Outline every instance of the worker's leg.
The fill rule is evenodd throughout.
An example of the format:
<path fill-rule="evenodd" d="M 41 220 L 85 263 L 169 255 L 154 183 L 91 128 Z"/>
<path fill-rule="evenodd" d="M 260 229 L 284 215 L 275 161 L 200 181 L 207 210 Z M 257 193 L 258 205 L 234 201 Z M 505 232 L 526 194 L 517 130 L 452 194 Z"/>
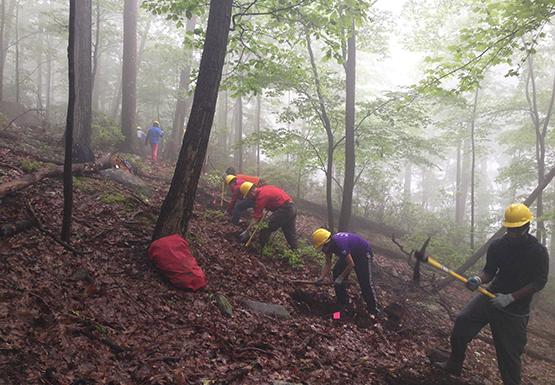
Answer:
<path fill-rule="evenodd" d="M 375 290 L 374 289 L 372 279 L 371 260 L 369 255 L 359 256 L 361 255 L 352 255 L 355 265 L 354 267 L 362 294 L 363 297 L 367 305 L 368 312 L 371 314 L 375 314 L 377 311 L 377 306 Z"/>
<path fill-rule="evenodd" d="M 285 220 L 286 220 L 287 216 L 283 209 L 279 208 L 273 212 L 270 216 L 267 225 L 260 232 L 259 240 L 260 242 L 260 253 L 262 254 L 263 249 L 268 241 L 270 237 L 271 233 L 272 233 L 281 227 Z"/>
<path fill-rule="evenodd" d="M 528 317 L 517 317 L 495 309 L 491 323 L 492 335 L 496 349 L 498 365 L 504 385 L 517 385 L 521 383 L 521 359 L 527 340 L 527 330 Z"/>
<path fill-rule="evenodd" d="M 478 295 L 469 302 L 456 318 L 454 327 L 450 338 L 451 344 L 451 355 L 448 362 L 448 370 L 455 373 L 460 373 L 463 364 L 468 343 L 472 340 L 489 321 L 489 314 L 491 311 L 491 306 L 488 298 L 482 295 Z"/>
<path fill-rule="evenodd" d="M 287 241 L 289 245 L 292 250 L 296 250 L 298 247 L 296 229 L 296 220 L 297 210 L 294 204 L 292 203 L 283 209 L 287 212 L 287 218 L 282 226 L 282 230 Z"/>
<path fill-rule="evenodd" d="M 254 206 L 254 201 L 251 199 L 243 199 L 237 201 L 232 211 L 232 217 L 231 222 L 236 225 L 239 224 L 239 221 L 243 213 L 249 208 L 255 207 Z"/>
<path fill-rule="evenodd" d="M 152 159 L 153 161 L 157 161 L 158 155 L 158 144 L 152 144 Z"/>
<path fill-rule="evenodd" d="M 340 285 L 334 284 L 334 287 L 336 295 L 337 301 L 341 306 L 346 307 L 349 303 L 347 291 L 347 276 Z M 345 258 L 339 258 L 333 268 L 332 275 L 333 273 L 333 281 L 344 271 L 346 266 L 346 262 Z"/>

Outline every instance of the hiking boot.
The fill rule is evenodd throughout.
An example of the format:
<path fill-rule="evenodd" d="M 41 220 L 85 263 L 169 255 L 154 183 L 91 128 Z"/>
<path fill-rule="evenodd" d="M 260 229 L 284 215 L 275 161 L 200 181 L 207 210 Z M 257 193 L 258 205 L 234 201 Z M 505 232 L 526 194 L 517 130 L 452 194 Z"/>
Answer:
<path fill-rule="evenodd" d="M 449 360 L 445 361 L 434 362 L 434 366 L 439 369 L 452 375 L 457 376 L 461 376 L 462 369 L 462 365 L 456 364 Z"/>

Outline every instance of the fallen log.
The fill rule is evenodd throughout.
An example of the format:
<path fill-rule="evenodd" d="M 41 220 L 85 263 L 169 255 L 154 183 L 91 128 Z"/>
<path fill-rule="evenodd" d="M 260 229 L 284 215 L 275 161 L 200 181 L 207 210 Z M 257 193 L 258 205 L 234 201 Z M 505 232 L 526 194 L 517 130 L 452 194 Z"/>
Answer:
<path fill-rule="evenodd" d="M 34 226 L 37 223 L 33 220 L 21 220 L 16 222 L 4 224 L 0 226 L 0 238 L 16 234 Z"/>
<path fill-rule="evenodd" d="M 21 190 L 38 182 L 44 179 L 61 176 L 63 175 L 63 166 L 53 166 L 47 167 L 7 182 L 0 184 L 0 198 L 3 198 L 9 194 Z M 98 161 L 93 163 L 72 164 L 72 173 L 75 175 L 84 175 L 94 173 L 106 168 L 110 168 L 112 164 L 111 159 L 111 154 L 105 156 Z"/>

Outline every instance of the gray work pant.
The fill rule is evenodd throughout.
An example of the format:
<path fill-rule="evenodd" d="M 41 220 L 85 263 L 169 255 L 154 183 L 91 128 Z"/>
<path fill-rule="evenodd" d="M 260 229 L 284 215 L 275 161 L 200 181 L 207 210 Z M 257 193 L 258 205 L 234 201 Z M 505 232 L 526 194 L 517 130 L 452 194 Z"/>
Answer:
<path fill-rule="evenodd" d="M 238 225 L 241 217 L 245 211 L 249 209 L 250 208 L 254 208 L 254 202 L 252 199 L 246 198 L 245 199 L 241 199 L 236 202 L 234 207 L 232 210 L 232 217 L 231 221 L 233 224 Z"/>
<path fill-rule="evenodd" d="M 260 247 L 261 251 L 269 240 L 271 233 L 281 228 L 291 250 L 296 250 L 298 246 L 297 242 L 296 227 L 296 218 L 297 210 L 293 202 L 289 202 L 275 210 L 268 219 L 267 227 L 262 229 L 260 232 Z"/>
<path fill-rule="evenodd" d="M 469 302 L 457 317 L 451 336 L 451 351 L 450 364 L 462 367 L 468 343 L 476 336 L 485 325 L 489 323 L 492 333 L 497 355 L 498 366 L 504 385 L 517 385 L 521 383 L 521 357 L 527 341 L 527 325 L 529 317 L 514 315 L 497 309 L 491 305 L 490 299 L 483 295 L 479 295 Z"/>

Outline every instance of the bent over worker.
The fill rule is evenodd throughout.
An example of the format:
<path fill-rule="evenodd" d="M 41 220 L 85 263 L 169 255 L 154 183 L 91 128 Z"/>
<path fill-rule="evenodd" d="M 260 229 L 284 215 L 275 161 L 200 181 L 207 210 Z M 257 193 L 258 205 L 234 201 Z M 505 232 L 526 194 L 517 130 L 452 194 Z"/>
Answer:
<path fill-rule="evenodd" d="M 312 233 L 312 241 L 315 248 L 320 249 L 324 252 L 326 259 L 320 275 L 315 284 L 320 285 L 329 275 L 332 263 L 332 254 L 338 255 L 338 259 L 333 269 L 334 286 L 337 300 L 340 305 L 344 308 L 349 305 L 346 282 L 350 273 L 354 268 L 363 297 L 367 305 L 368 314 L 374 315 L 378 313 L 378 309 L 375 292 L 372 280 L 372 270 L 371 266 L 373 255 L 369 243 L 359 235 L 354 233 L 341 232 L 333 234 L 328 230 L 324 228 L 319 228 Z"/>
<path fill-rule="evenodd" d="M 475 337 L 486 324 L 490 325 L 497 356 L 498 366 L 504 385 L 517 385 L 521 383 L 521 356 L 527 341 L 527 327 L 532 297 L 547 284 L 549 256 L 546 249 L 535 237 L 529 234 L 530 223 L 533 218 L 531 211 L 523 204 L 511 204 L 505 209 L 503 225 L 507 230 L 506 234 L 492 243 L 488 249 L 485 267 L 480 274 L 469 278 L 466 287 L 474 291 L 483 283 L 492 282 L 488 290 L 496 294 L 494 300 L 480 294 L 469 302 L 457 317 L 451 336 L 451 354 L 447 361 L 435 363 L 437 366 L 455 375 L 460 375 L 468 343 Z"/>
<path fill-rule="evenodd" d="M 260 231 L 260 254 L 261 254 L 272 233 L 278 229 L 281 228 L 288 243 L 290 248 L 293 250 L 297 249 L 296 220 L 297 209 L 291 198 L 286 192 L 275 186 L 270 185 L 266 185 L 258 187 L 251 182 L 244 182 L 240 187 L 240 191 L 244 198 L 252 199 L 254 202 L 254 207 L 253 220 L 255 223 L 260 221 L 263 215 L 263 209 L 271 211 L 272 213 L 268 220 L 267 226 Z"/>
<path fill-rule="evenodd" d="M 240 187 L 243 182 L 248 181 L 257 186 L 261 178 L 258 177 L 246 175 L 235 176 L 230 174 L 225 177 L 225 183 L 229 186 L 232 196 L 227 208 L 227 212 L 231 217 L 231 222 L 237 226 L 242 215 L 247 209 L 254 207 L 254 202 L 252 199 L 244 198 L 243 197 L 240 191 Z"/>

